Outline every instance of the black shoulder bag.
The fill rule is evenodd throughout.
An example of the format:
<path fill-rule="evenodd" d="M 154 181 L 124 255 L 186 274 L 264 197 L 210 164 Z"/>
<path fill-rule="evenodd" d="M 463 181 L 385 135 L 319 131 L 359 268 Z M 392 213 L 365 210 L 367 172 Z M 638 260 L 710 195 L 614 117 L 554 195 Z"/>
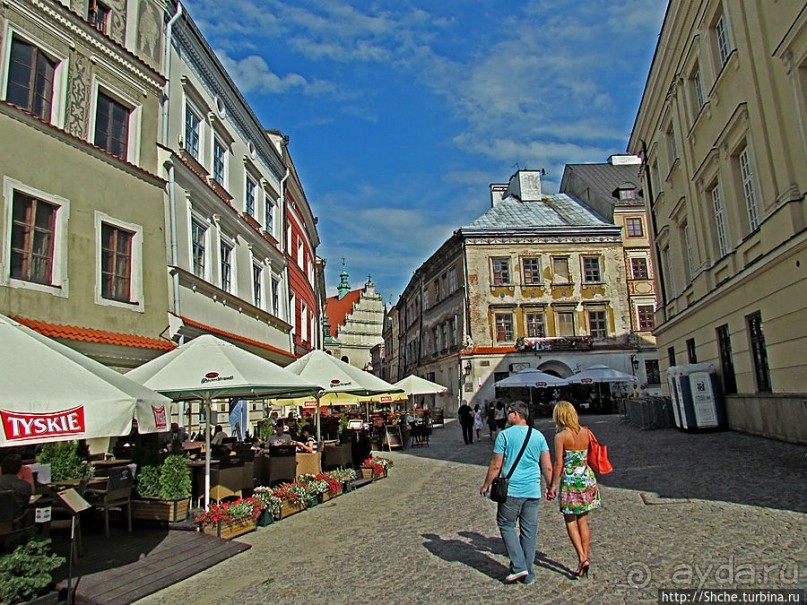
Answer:
<path fill-rule="evenodd" d="M 507 500 L 508 494 L 509 480 L 518 464 L 528 444 L 531 434 L 532 427 L 528 427 L 525 440 L 518 455 L 506 476 L 500 475 L 493 480 L 490 487 L 489 496 L 491 500 L 501 503 Z"/>

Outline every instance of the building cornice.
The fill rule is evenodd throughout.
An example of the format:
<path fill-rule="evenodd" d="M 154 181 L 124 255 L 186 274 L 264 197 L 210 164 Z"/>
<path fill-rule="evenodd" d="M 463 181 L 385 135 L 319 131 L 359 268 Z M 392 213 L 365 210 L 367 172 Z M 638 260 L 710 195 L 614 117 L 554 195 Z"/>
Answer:
<path fill-rule="evenodd" d="M 185 12 L 181 20 L 182 26 L 174 28 L 174 40 L 184 51 L 180 56 L 186 56 L 191 60 L 183 62 L 196 71 L 200 82 L 213 97 L 218 97 L 224 103 L 228 115 L 244 140 L 253 143 L 268 167 L 278 175 L 285 175 L 286 167 L 281 156 L 269 139 L 259 120 L 193 22 Z"/>
<path fill-rule="evenodd" d="M 15 9 L 27 15 L 31 15 L 31 6 L 41 11 L 54 22 L 62 26 L 70 35 L 83 42 L 113 64 L 123 69 L 124 73 L 118 72 L 119 76 L 133 83 L 134 79 L 124 74 L 129 73 L 136 75 L 139 80 L 150 87 L 152 93 L 160 93 L 164 84 L 164 80 L 159 72 L 150 67 L 129 50 L 112 39 L 101 34 L 78 15 L 62 6 L 57 2 L 45 2 L 41 0 L 27 0 L 23 3 L 16 0 L 3 0 L 4 4 L 13 5 Z M 141 87 L 136 82 L 134 86 Z"/>

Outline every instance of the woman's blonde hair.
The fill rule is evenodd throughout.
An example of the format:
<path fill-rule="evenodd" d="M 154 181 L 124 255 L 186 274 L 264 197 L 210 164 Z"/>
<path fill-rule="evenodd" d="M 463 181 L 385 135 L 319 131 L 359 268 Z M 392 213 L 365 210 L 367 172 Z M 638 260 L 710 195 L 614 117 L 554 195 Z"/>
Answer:
<path fill-rule="evenodd" d="M 577 434 L 581 428 L 579 421 L 577 412 L 571 403 L 567 401 L 560 401 L 555 406 L 553 410 L 553 420 L 555 423 L 558 431 L 562 431 L 565 427 L 570 429 Z"/>

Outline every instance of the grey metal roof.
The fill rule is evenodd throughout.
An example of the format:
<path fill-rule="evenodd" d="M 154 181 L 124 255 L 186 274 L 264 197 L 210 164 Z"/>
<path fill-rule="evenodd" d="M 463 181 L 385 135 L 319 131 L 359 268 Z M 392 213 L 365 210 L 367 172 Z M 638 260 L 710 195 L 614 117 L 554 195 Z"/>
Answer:
<path fill-rule="evenodd" d="M 570 177 L 567 173 L 572 172 L 579 181 L 585 182 L 587 186 L 591 188 L 596 195 L 603 198 L 609 198 L 615 204 L 621 203 L 619 199 L 613 196 L 614 191 L 627 183 L 635 185 L 637 192 L 637 200 L 629 203 L 634 204 L 643 204 L 641 172 L 642 166 L 637 164 L 623 165 L 613 165 L 609 163 L 597 163 L 595 164 L 567 164 L 564 173 L 561 185 L 561 190 Z"/>
<path fill-rule="evenodd" d="M 508 196 L 469 225 L 462 227 L 462 230 L 491 229 L 525 229 L 547 227 L 611 227 L 613 226 L 580 201 L 566 194 L 548 194 L 538 201 L 523 201 Z"/>

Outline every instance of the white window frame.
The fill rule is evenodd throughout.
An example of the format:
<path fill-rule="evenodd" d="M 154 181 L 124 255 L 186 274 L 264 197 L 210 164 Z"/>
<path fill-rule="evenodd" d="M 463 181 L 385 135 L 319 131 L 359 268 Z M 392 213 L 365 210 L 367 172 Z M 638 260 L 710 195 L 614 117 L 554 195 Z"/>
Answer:
<path fill-rule="evenodd" d="M 2 60 L 2 72 L 0 72 L 0 94 L 5 101 L 7 92 L 12 40 L 15 37 L 29 44 L 36 46 L 57 63 L 54 69 L 52 98 L 51 103 L 51 113 L 49 123 L 59 128 L 63 128 L 66 116 L 66 96 L 68 85 L 69 62 L 68 55 L 57 50 L 52 46 L 33 37 L 28 33 L 18 29 L 9 23 L 3 35 L 3 42 L 0 51 L 0 60 Z"/>
<path fill-rule="evenodd" d="M 142 104 L 125 94 L 120 92 L 113 86 L 93 75 L 89 127 L 87 134 L 89 142 L 95 145 L 94 139 L 98 106 L 98 96 L 100 92 L 129 108 L 129 116 L 127 150 L 126 162 L 140 166 L 141 138 Z"/>
<path fill-rule="evenodd" d="M 253 218 L 257 220 L 256 215 L 258 211 L 259 193 L 259 181 L 249 170 L 245 171 L 244 186 L 244 212 Z M 250 212 L 248 203 L 249 185 L 252 184 L 252 191 L 253 195 L 252 204 L 252 211 Z"/>
<path fill-rule="evenodd" d="M 190 155 L 200 162 L 204 155 L 204 142 L 203 129 L 205 121 L 205 112 L 200 111 L 193 101 L 191 100 L 189 96 L 185 96 L 183 104 L 182 119 L 182 134 L 183 148 Z M 195 154 L 192 152 L 188 145 L 187 134 L 187 117 L 189 111 L 198 118 L 197 128 L 198 148 Z"/>
<path fill-rule="evenodd" d="M 252 268 L 251 282 L 252 286 L 253 305 L 261 309 L 265 309 L 265 289 L 264 268 L 261 263 L 257 261 L 253 261 Z M 257 284 L 255 278 L 255 273 L 256 269 L 260 272 Z M 256 284 L 257 286 L 257 293 L 256 290 Z"/>
<path fill-rule="evenodd" d="M 217 181 L 221 186 L 227 189 L 228 185 L 229 169 L 229 146 L 224 143 L 221 137 L 214 133 L 211 151 L 211 177 Z M 217 146 L 223 150 L 222 161 L 222 178 L 220 179 L 216 178 L 216 160 L 215 155 Z"/>
<path fill-rule="evenodd" d="M 281 311 L 280 299 L 281 295 L 281 282 L 280 278 L 272 274 L 270 269 L 270 298 L 271 308 L 267 309 L 276 317 L 280 317 Z"/>
<path fill-rule="evenodd" d="M 70 211 L 70 201 L 64 198 L 45 192 L 5 176 L 3 180 L 4 218 L 4 225 L 2 234 L 3 246 L 0 252 L 0 285 L 16 288 L 22 288 L 46 293 L 63 298 L 69 297 L 68 260 L 68 226 Z M 10 277 L 13 198 L 15 190 L 58 207 L 55 224 L 54 234 L 51 284 L 40 284 Z"/>
<path fill-rule="evenodd" d="M 715 40 L 721 67 L 726 63 L 733 50 L 728 24 L 725 12 L 721 12 L 714 25 Z"/>
<path fill-rule="evenodd" d="M 717 239 L 719 258 L 724 257 L 729 251 L 729 244 L 728 231 L 726 221 L 725 209 L 722 202 L 722 196 L 720 191 L 719 182 L 716 182 L 710 191 L 710 195 L 712 203 L 715 219 L 715 226 Z"/>
<path fill-rule="evenodd" d="M 458 289 L 457 276 L 457 270 L 455 266 L 449 267 L 449 290 L 452 294 L 454 292 Z"/>
<path fill-rule="evenodd" d="M 692 247 L 692 242 L 689 223 L 687 223 L 683 226 L 684 248 L 684 253 L 686 257 L 688 272 L 690 280 L 695 277 L 696 268 L 694 256 L 694 251 Z"/>
<path fill-rule="evenodd" d="M 268 195 L 264 195 L 265 202 L 264 207 L 264 230 L 270 235 L 274 237 L 274 233 L 275 201 Z"/>
<path fill-rule="evenodd" d="M 301 270 L 305 267 L 304 261 L 305 253 L 305 248 L 303 239 L 298 233 L 297 240 L 297 254 L 296 258 L 298 266 Z"/>
<path fill-rule="evenodd" d="M 236 244 L 235 240 L 224 234 L 219 231 L 218 262 L 218 267 L 219 287 L 224 291 L 236 295 L 238 290 L 237 285 L 237 264 L 236 260 L 237 254 Z M 222 266 L 221 249 L 224 244 L 230 248 L 230 253 L 228 258 L 230 271 L 230 283 L 229 288 L 225 287 L 223 277 Z"/>
<path fill-rule="evenodd" d="M 143 272 L 143 227 L 137 224 L 126 222 L 96 210 L 94 214 L 96 242 L 96 250 L 95 259 L 96 275 L 94 293 L 94 301 L 97 305 L 123 308 L 141 313 L 145 312 L 144 303 Z M 105 298 L 102 295 L 102 224 L 110 225 L 128 232 L 132 233 L 131 250 L 130 297 L 128 302 Z"/>
<path fill-rule="evenodd" d="M 198 212 L 191 210 L 188 220 L 189 272 L 193 275 L 212 283 L 210 266 L 212 257 L 211 252 L 211 241 L 212 237 L 211 230 L 212 225 L 210 221 Z M 193 241 L 193 220 L 206 227 L 204 239 L 205 248 L 204 261 L 204 275 L 200 276 L 196 275 L 194 264 Z"/>
<path fill-rule="evenodd" d="M 303 302 L 301 302 L 300 318 L 301 328 L 301 334 L 300 332 L 301 341 L 308 341 L 308 310 L 307 305 Z"/>
<path fill-rule="evenodd" d="M 749 145 L 747 143 L 737 156 L 740 173 L 740 178 L 749 226 L 749 231 L 752 232 L 758 228 L 761 222 L 760 210 L 757 193 L 757 186 L 755 172 L 755 166 Z"/>

